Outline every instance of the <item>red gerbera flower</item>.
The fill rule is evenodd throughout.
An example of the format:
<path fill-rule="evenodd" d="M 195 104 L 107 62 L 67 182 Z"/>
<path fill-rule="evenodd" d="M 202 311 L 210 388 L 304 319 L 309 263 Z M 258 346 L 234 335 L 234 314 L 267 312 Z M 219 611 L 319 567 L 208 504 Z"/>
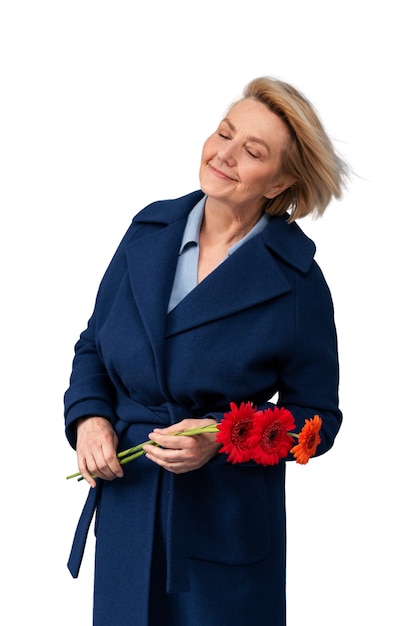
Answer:
<path fill-rule="evenodd" d="M 302 464 L 306 464 L 312 456 L 316 453 L 317 447 L 320 444 L 321 440 L 319 433 L 322 425 L 322 420 L 319 415 L 315 415 L 313 418 L 305 420 L 305 424 L 300 433 L 298 439 L 298 444 L 289 451 L 295 456 L 296 463 Z"/>
<path fill-rule="evenodd" d="M 258 463 L 265 465 L 274 465 L 287 456 L 295 440 L 287 432 L 295 428 L 295 421 L 291 412 L 283 407 L 273 407 L 256 413 L 255 420 L 254 433 L 257 439 L 257 444 L 253 450 L 252 459 Z"/>
<path fill-rule="evenodd" d="M 230 402 L 231 411 L 224 414 L 224 418 L 218 426 L 219 431 L 216 435 L 216 440 L 223 444 L 219 452 L 223 452 L 228 455 L 227 460 L 233 463 L 245 462 L 251 459 L 253 446 L 253 437 L 254 415 L 256 410 L 250 401 L 246 403 L 242 402 L 239 407 L 235 403 Z"/>

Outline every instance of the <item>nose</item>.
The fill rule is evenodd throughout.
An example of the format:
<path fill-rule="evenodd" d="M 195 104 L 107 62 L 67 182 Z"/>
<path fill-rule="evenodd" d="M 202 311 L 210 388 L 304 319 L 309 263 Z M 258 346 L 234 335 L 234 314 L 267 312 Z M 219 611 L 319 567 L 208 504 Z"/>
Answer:
<path fill-rule="evenodd" d="M 218 151 L 218 156 L 221 160 L 229 165 L 234 165 L 236 162 L 236 149 L 237 147 L 233 140 L 226 141 Z"/>

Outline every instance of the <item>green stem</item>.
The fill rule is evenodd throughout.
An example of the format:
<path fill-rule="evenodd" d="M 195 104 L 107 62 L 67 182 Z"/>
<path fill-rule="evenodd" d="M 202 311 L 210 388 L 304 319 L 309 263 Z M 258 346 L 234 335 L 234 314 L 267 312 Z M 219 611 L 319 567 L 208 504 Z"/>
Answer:
<path fill-rule="evenodd" d="M 148 444 L 152 444 L 155 443 L 150 440 L 147 441 L 142 443 L 138 445 L 125 450 L 118 453 L 117 456 L 119 459 L 124 457 L 135 453 L 139 451 L 142 451 L 144 445 Z"/>
<path fill-rule="evenodd" d="M 120 461 L 121 466 L 122 465 L 127 463 L 145 454 L 145 452 L 144 450 L 140 450 L 134 454 L 127 456 Z"/>

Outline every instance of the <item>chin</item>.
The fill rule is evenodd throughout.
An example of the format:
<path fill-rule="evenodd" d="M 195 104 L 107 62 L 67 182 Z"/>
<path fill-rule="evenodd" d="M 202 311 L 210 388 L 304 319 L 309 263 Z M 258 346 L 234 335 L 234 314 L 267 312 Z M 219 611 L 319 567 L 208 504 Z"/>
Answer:
<path fill-rule="evenodd" d="M 200 187 L 203 192 L 207 195 L 211 197 L 220 199 L 225 198 L 230 195 L 231 191 L 231 181 L 218 179 L 214 179 L 209 173 L 205 173 L 204 175 L 200 176 Z"/>

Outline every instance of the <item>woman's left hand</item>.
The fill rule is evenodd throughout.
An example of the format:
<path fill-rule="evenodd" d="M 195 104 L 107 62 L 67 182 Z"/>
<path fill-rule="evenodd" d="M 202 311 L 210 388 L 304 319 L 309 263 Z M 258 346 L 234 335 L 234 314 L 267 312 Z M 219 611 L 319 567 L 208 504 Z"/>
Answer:
<path fill-rule="evenodd" d="M 149 439 L 159 445 L 145 444 L 144 449 L 147 458 L 169 471 L 179 474 L 199 469 L 217 453 L 221 446 L 216 440 L 216 433 L 205 433 L 188 436 L 174 435 L 178 432 L 208 425 L 217 421 L 209 419 L 197 419 L 189 418 L 166 428 L 160 429 L 156 428 L 149 435 Z"/>

